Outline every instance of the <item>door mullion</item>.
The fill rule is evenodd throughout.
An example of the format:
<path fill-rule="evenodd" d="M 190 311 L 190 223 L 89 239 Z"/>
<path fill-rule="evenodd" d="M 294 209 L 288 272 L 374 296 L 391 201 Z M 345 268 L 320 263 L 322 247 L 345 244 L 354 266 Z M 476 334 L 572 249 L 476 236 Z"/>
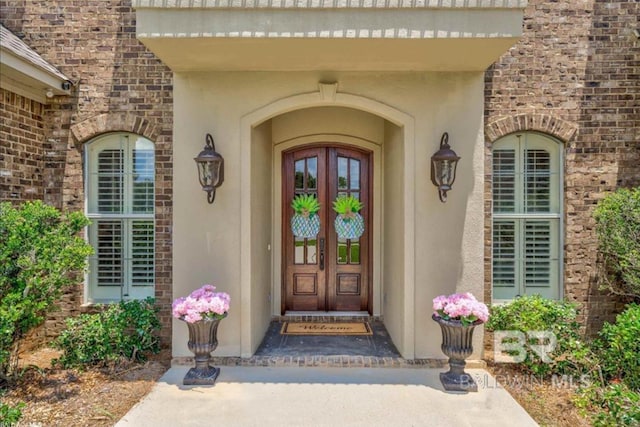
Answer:
<path fill-rule="evenodd" d="M 325 268 L 324 272 L 325 308 L 328 311 L 334 309 L 335 303 L 335 290 L 333 289 L 332 280 L 335 276 L 335 248 L 336 244 L 335 233 L 333 230 L 332 214 L 332 201 L 336 197 L 333 193 L 334 184 L 333 183 L 335 174 L 332 171 L 337 167 L 336 163 L 335 149 L 331 148 L 325 148 L 325 154 L 324 182 L 323 189 L 325 198 L 324 209 L 325 221 L 324 231 L 326 244 L 325 247 Z"/>

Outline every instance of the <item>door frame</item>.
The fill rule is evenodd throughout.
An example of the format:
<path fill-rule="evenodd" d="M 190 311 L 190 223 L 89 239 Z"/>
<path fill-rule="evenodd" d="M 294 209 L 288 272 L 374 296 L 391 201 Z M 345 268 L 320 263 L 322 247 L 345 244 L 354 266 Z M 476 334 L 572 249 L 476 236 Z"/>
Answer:
<path fill-rule="evenodd" d="M 370 259 L 369 264 L 369 279 L 368 288 L 370 297 L 368 301 L 370 314 L 374 316 L 382 316 L 382 298 L 383 294 L 382 283 L 382 238 L 383 234 L 382 207 L 383 198 L 382 189 L 382 148 L 380 144 L 361 138 L 337 134 L 318 134 L 298 137 L 275 144 L 273 148 L 273 191 L 272 270 L 272 314 L 279 317 L 284 309 L 284 291 L 283 270 L 284 264 L 283 249 L 282 245 L 283 241 L 282 182 L 282 167 L 283 153 L 293 149 L 323 146 L 341 146 L 371 153 L 370 172 L 371 192 L 370 196 L 373 202 L 369 208 L 371 232 L 369 242 Z"/>
<path fill-rule="evenodd" d="M 332 212 L 330 196 L 331 170 L 332 159 L 329 155 L 331 149 L 341 149 L 359 153 L 367 159 L 367 166 L 366 189 L 361 187 L 359 191 L 363 194 L 366 190 L 365 204 L 363 208 L 365 213 L 367 233 L 366 244 L 366 256 L 365 269 L 359 271 L 366 271 L 367 311 L 371 316 L 373 312 L 373 251 L 373 217 L 374 191 L 373 187 L 374 167 L 374 151 L 354 145 L 329 141 L 297 145 L 281 151 L 281 162 L 287 154 L 309 149 L 326 149 L 325 170 L 325 185 L 328 186 L 324 189 L 326 196 L 325 203 L 326 215 L 325 234 L 327 246 L 335 249 L 333 244 L 335 236 L 329 236 L 330 223 L 334 216 Z M 285 256 L 285 229 L 290 226 L 286 214 L 282 211 L 281 220 L 281 248 L 280 252 L 281 262 L 281 296 L 286 295 L 286 277 L 287 261 Z M 328 262 L 328 270 L 323 274 L 325 290 L 324 294 L 329 290 L 329 276 L 333 276 L 331 266 L 338 267 L 334 264 L 336 254 L 327 249 L 328 253 L 333 256 L 333 261 Z M 281 195 L 286 192 L 286 180 L 283 174 L 285 165 L 281 163 L 280 178 Z M 286 297 L 281 297 L 281 314 L 284 315 L 286 311 Z M 281 209 L 288 209 L 289 203 L 285 203 L 281 196 Z M 330 303 L 329 296 L 325 296 L 325 302 Z M 338 283 L 334 283 L 334 289 Z M 321 191 L 318 186 L 317 192 Z M 320 164 L 317 169 L 320 170 Z"/>

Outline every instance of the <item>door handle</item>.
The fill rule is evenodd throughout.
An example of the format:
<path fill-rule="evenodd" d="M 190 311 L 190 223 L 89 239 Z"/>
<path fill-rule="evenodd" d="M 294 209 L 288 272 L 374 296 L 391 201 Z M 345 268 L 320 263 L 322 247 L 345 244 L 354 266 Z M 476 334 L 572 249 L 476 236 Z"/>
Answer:
<path fill-rule="evenodd" d="M 325 253 L 324 255 L 325 247 L 325 240 L 324 238 L 320 238 L 319 242 L 320 252 L 319 257 L 319 261 L 320 265 L 319 266 L 320 270 L 324 270 L 324 261 Z"/>

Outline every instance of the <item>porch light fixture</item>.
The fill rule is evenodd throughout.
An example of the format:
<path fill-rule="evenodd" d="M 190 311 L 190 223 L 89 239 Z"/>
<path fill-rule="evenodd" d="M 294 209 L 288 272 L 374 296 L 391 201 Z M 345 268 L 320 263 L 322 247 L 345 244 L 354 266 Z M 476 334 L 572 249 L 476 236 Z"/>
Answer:
<path fill-rule="evenodd" d="M 444 203 L 447 198 L 447 193 L 452 187 L 455 180 L 457 163 L 461 159 L 450 147 L 448 143 L 448 134 L 446 131 L 442 136 L 440 144 L 440 148 L 431 158 L 431 180 L 436 187 L 438 187 L 440 201 Z"/>
<path fill-rule="evenodd" d="M 215 198 L 216 190 L 224 181 L 224 160 L 222 156 L 215 151 L 214 141 L 211 135 L 207 133 L 206 138 L 206 144 L 203 150 L 194 159 L 197 165 L 200 184 L 203 190 L 207 192 L 207 200 L 209 204 L 212 204 Z"/>

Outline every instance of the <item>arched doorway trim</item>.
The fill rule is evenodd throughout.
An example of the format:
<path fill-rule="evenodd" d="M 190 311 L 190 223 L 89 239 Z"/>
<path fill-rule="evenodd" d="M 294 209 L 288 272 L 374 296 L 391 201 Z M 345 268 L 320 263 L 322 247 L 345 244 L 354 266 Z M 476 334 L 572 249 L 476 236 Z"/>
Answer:
<path fill-rule="evenodd" d="M 404 156 L 403 180 L 404 188 L 404 289 L 402 342 L 398 343 L 402 354 L 406 358 L 413 358 L 415 351 L 414 334 L 415 252 L 415 163 L 414 159 L 415 145 L 415 119 L 408 114 L 375 100 L 357 95 L 331 92 L 327 97 L 327 85 L 321 83 L 318 91 L 286 97 L 268 104 L 242 117 L 240 121 L 241 187 L 249 191 L 241 191 L 240 210 L 241 234 L 240 248 L 241 262 L 240 280 L 241 292 L 240 300 L 241 320 L 241 357 L 250 357 L 259 344 L 252 337 L 252 299 L 251 292 L 252 274 L 251 243 L 252 239 L 251 216 L 251 134 L 253 128 L 276 116 L 296 110 L 314 107 L 328 106 L 352 108 L 370 113 L 385 119 L 403 130 Z"/>

